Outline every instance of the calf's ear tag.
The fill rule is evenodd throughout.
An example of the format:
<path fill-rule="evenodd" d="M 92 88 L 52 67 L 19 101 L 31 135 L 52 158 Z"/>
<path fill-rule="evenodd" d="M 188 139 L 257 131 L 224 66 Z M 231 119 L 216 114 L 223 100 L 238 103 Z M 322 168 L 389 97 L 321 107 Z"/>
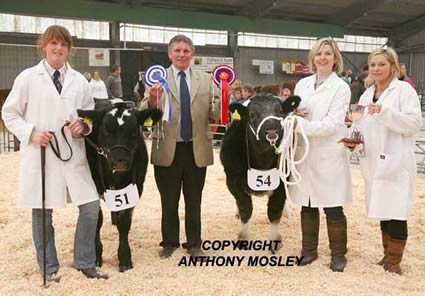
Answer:
<path fill-rule="evenodd" d="M 144 126 L 148 127 L 152 127 L 153 123 L 153 121 L 151 117 L 149 117 L 145 120 L 144 125 Z"/>
<path fill-rule="evenodd" d="M 87 117 L 84 117 L 83 119 L 83 123 L 89 126 L 92 125 L 92 119 Z"/>
<path fill-rule="evenodd" d="M 232 114 L 232 119 L 235 120 L 241 120 L 240 114 L 239 114 L 237 110 L 235 110 Z"/>

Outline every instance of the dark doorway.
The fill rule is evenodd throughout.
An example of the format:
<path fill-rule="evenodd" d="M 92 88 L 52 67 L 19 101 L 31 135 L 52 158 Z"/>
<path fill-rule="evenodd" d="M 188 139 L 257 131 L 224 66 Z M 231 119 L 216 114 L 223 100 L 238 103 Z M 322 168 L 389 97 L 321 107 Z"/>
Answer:
<path fill-rule="evenodd" d="M 120 56 L 122 72 L 121 75 L 122 81 L 123 93 L 124 97 L 128 98 L 133 96 L 133 89 L 136 82 L 138 78 L 138 71 L 144 71 L 151 66 L 159 64 L 165 67 L 169 67 L 171 63 L 166 52 L 154 52 L 132 51 L 122 51 Z"/>

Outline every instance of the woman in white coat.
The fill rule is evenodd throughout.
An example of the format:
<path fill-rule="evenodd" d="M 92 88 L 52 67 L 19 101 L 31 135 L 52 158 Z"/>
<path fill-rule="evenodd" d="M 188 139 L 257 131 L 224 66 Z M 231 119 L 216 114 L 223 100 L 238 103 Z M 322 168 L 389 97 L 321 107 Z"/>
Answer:
<path fill-rule="evenodd" d="M 361 159 L 360 164 L 365 183 L 367 213 L 369 217 L 380 220 L 384 253 L 384 257 L 378 264 L 383 265 L 385 270 L 401 274 L 400 264 L 406 243 L 407 237 L 407 219 L 413 206 L 415 197 L 416 176 L 415 137 L 422 125 L 420 101 L 416 92 L 412 86 L 406 82 L 398 80 L 399 70 L 398 56 L 394 50 L 390 48 L 374 50 L 368 57 L 369 75 L 366 80 L 367 89 L 360 99 L 359 105 L 367 107 L 359 123 L 364 139 L 365 157 Z"/>
<path fill-rule="evenodd" d="M 292 202 L 301 206 L 302 250 L 301 254 L 304 258 L 300 265 L 308 265 L 318 258 L 319 214 L 319 208 L 323 208 L 326 215 L 331 259 L 330 268 L 334 271 L 342 272 L 346 266 L 347 238 L 347 224 L 342 205 L 351 200 L 351 176 L 349 162 L 349 157 L 344 146 L 337 143 L 347 133 L 344 121 L 351 97 L 349 86 L 337 74 L 343 70 L 342 56 L 335 41 L 329 38 L 324 38 L 317 41 L 309 53 L 309 61 L 310 67 L 315 74 L 299 81 L 295 88 L 294 95 L 299 95 L 302 100 L 297 112 L 297 125 L 296 132 L 300 132 L 300 127 L 302 127 L 310 142 L 310 151 L 304 162 L 297 167 L 303 178 L 298 185 L 290 187 L 289 197 Z M 305 143 L 301 142 L 299 151 L 305 149 Z"/>
<path fill-rule="evenodd" d="M 102 80 L 98 71 L 94 71 L 93 75 L 93 79 L 91 80 L 89 84 L 90 84 L 93 97 L 93 98 L 98 99 L 108 99 L 108 95 L 107 91 L 106 86 L 103 80 Z"/>
<path fill-rule="evenodd" d="M 95 185 L 91 177 L 85 153 L 84 139 L 81 137 L 87 128 L 77 117 L 76 109 L 89 109 L 95 107 L 87 80 L 70 66 L 67 60 L 72 47 L 72 37 L 66 28 L 59 26 L 50 26 L 40 37 L 38 43 L 40 49 L 45 57 L 38 65 L 27 69 L 18 75 L 2 109 L 2 116 L 7 128 L 21 140 L 21 157 L 17 203 L 18 208 L 32 208 L 32 219 L 33 237 L 40 271 L 43 272 L 42 208 L 40 146 L 46 147 L 46 188 L 45 192 L 47 252 L 46 257 L 47 266 L 46 275 L 48 281 L 59 281 L 59 263 L 56 252 L 54 230 L 52 222 L 52 209 L 66 206 L 68 196 L 75 205 L 79 207 L 79 214 L 74 245 L 74 267 L 81 271 L 89 278 L 106 277 L 97 272 L 95 266 L 95 238 L 99 209 L 99 200 Z M 70 152 L 60 132 L 61 128 L 67 121 L 70 125 L 64 129 L 73 153 L 69 161 L 65 162 L 58 159 L 48 145 L 52 138 L 52 132 L 56 133 L 63 158 L 68 158 Z"/>

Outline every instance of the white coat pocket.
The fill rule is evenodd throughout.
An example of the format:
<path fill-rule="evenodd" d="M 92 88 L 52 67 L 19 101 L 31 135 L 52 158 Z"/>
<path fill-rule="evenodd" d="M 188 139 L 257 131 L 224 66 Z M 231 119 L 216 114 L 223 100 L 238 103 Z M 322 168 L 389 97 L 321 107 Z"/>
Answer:
<path fill-rule="evenodd" d="M 376 179 L 387 180 L 393 180 L 397 178 L 400 174 L 402 169 L 402 154 L 385 154 L 383 153 L 378 156 L 377 165 L 376 163 L 375 177 Z"/>

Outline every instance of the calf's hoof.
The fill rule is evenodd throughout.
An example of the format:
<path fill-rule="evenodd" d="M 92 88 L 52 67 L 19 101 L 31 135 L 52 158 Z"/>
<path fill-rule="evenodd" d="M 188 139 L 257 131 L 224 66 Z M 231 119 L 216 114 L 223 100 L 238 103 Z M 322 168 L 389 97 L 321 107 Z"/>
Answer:
<path fill-rule="evenodd" d="M 281 240 L 277 241 L 279 240 L 275 240 L 274 239 L 273 244 L 270 250 L 272 254 L 276 254 L 283 246 L 282 242 Z"/>
<path fill-rule="evenodd" d="M 345 256 L 339 257 L 341 256 L 334 256 L 332 257 L 331 258 L 330 269 L 334 272 L 343 272 L 347 263 Z"/>
<path fill-rule="evenodd" d="M 102 267 L 103 263 L 103 259 L 101 258 L 97 258 L 95 262 L 97 268 L 98 267 Z"/>
<path fill-rule="evenodd" d="M 132 263 L 130 261 L 130 264 L 126 265 L 119 265 L 119 271 L 121 272 L 125 272 L 132 269 L 133 267 Z"/>

